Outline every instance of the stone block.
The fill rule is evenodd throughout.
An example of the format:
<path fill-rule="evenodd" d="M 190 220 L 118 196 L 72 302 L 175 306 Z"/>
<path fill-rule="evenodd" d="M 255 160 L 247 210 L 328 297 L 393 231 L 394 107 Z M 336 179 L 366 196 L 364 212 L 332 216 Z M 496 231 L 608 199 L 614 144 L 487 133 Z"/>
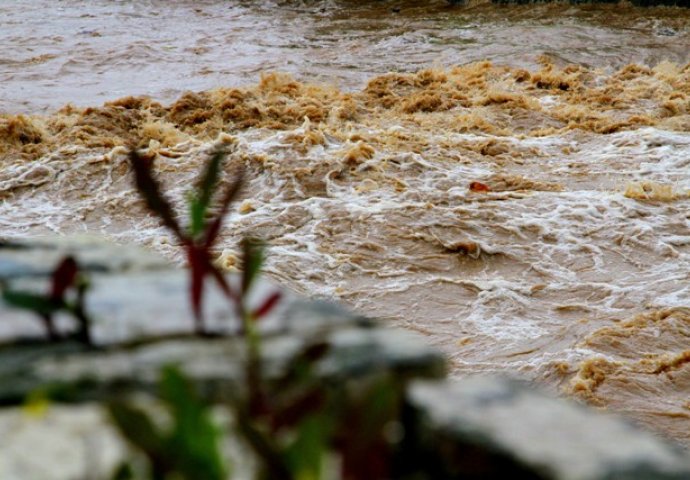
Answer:
<path fill-rule="evenodd" d="M 551 397 L 520 382 L 499 378 L 475 377 L 452 382 L 415 382 L 409 390 L 409 401 L 417 423 L 414 433 L 419 451 L 424 451 L 435 478 L 490 479 L 516 478 L 562 480 L 690 480 L 690 459 L 682 450 L 614 416 L 601 413 L 572 402 Z"/>

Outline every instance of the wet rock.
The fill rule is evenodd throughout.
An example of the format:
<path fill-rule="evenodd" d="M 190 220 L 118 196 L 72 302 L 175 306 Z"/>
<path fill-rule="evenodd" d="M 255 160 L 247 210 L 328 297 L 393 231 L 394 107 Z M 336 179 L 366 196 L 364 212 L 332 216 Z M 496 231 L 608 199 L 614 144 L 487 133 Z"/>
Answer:
<path fill-rule="evenodd" d="M 413 384 L 409 393 L 409 401 L 417 417 L 416 448 L 427 452 L 428 462 L 435 471 L 434 478 L 475 478 L 488 479 L 519 478 L 563 480 L 595 480 L 614 479 L 625 480 L 690 479 L 690 460 L 686 454 L 649 433 L 644 432 L 617 418 L 596 412 L 577 404 L 547 396 L 519 382 L 503 379 L 476 377 L 455 382 L 421 382 Z"/>
<path fill-rule="evenodd" d="M 154 335 L 191 331 L 193 323 L 188 297 L 189 274 L 158 255 L 139 247 L 116 245 L 100 237 L 88 236 L 71 237 L 49 237 L 18 241 L 0 242 L 0 283 L 5 283 L 14 289 L 39 293 L 48 292 L 50 275 L 57 264 L 67 255 L 74 256 L 82 270 L 88 275 L 91 287 L 86 296 L 86 311 L 93 320 L 93 336 L 96 343 L 103 344 L 117 343 L 146 335 Z M 0 302 L 0 341 L 21 337 L 43 338 L 44 333 L 35 313 L 10 308 Z M 213 283 L 210 283 L 204 305 L 207 324 L 212 331 L 224 333 L 236 331 L 238 327 L 233 307 Z M 279 320 L 297 297 L 286 291 L 279 306 L 271 316 L 267 317 L 263 327 L 268 331 L 281 328 Z M 256 285 L 250 303 L 257 303 L 278 288 L 265 281 L 259 281 Z M 74 327 L 69 318 L 58 315 L 57 322 L 60 332 L 70 332 Z M 230 281 L 238 281 L 230 276 Z"/>
<path fill-rule="evenodd" d="M 10 480 L 33 480 L 104 479 L 111 478 L 113 469 L 126 456 L 126 447 L 109 421 L 106 410 L 97 405 L 75 407 L 53 406 L 42 415 L 30 415 L 20 409 L 0 409 L 0 478 Z"/>
<path fill-rule="evenodd" d="M 68 254 L 77 257 L 81 268 L 90 273 L 109 273 L 146 270 L 171 269 L 170 262 L 155 254 L 142 248 L 130 245 L 118 245 L 99 236 L 84 235 L 64 237 L 41 237 L 29 239 L 0 241 L 0 280 L 12 280 L 25 277 L 48 276 L 56 264 Z"/>
<path fill-rule="evenodd" d="M 0 344 L 0 404 L 16 404 L 37 388 L 47 386 L 65 400 L 80 401 L 106 398 L 116 390 L 147 390 L 152 389 L 162 366 L 178 363 L 209 391 L 222 390 L 223 385 L 242 385 L 241 366 L 245 354 L 243 340 L 234 336 L 209 339 L 191 336 L 192 316 L 188 306 L 188 272 L 171 266 L 161 258 L 140 248 L 113 245 L 102 239 L 87 237 L 62 239 L 49 238 L 4 244 L 0 249 L 0 265 L 4 265 L 5 281 L 17 289 L 47 293 L 49 275 L 54 265 L 67 254 L 74 255 L 90 276 L 93 287 L 87 294 L 86 309 L 94 320 L 93 329 L 96 347 L 92 349 L 75 342 L 45 343 L 35 314 L 0 306 L 1 332 L 7 332 L 5 344 Z M 328 341 L 333 346 L 323 364 L 323 377 L 340 378 L 384 371 L 406 376 L 442 376 L 445 363 L 443 356 L 407 332 L 383 329 L 375 322 L 330 303 L 306 300 L 284 291 L 279 306 L 261 322 L 266 369 L 276 374 L 304 344 L 312 339 Z M 232 333 L 238 326 L 229 301 L 216 291 L 209 294 L 206 311 L 207 325 L 216 333 Z M 264 279 L 254 285 L 248 304 L 256 304 L 279 288 Z M 27 332 L 31 327 L 36 331 L 32 340 L 12 341 L 11 332 Z M 71 326 L 63 322 L 62 329 L 67 331 Z M 229 281 L 236 283 L 239 279 L 228 276 Z"/>
<path fill-rule="evenodd" d="M 162 366 L 177 364 L 206 392 L 210 400 L 223 400 L 225 391 L 243 386 L 244 340 L 234 337 L 211 339 L 206 338 L 171 336 L 140 343 L 132 343 L 95 351 L 70 343 L 57 344 L 49 348 L 33 345 L 0 347 L 0 405 L 18 405 L 35 390 L 42 389 L 59 401 L 76 402 L 107 400 L 115 394 L 143 391 L 153 391 Z M 321 374 L 325 380 L 334 381 L 387 372 L 405 378 L 443 376 L 445 369 L 445 360 L 439 352 L 423 344 L 415 335 L 408 332 L 376 328 L 345 327 L 333 329 L 318 334 L 318 340 L 328 341 L 333 346 L 322 362 Z M 269 378 L 278 376 L 296 353 L 310 340 L 304 334 L 286 333 L 265 338 L 262 343 L 264 368 Z"/>
<path fill-rule="evenodd" d="M 690 0 L 632 0 L 632 4 L 636 6 L 646 7 L 659 6 L 667 6 L 690 7 Z M 492 0 L 493 3 L 500 4 L 518 4 L 522 5 L 548 3 L 551 1 L 555 3 L 556 0 Z M 618 3 L 619 0 L 569 0 L 569 4 L 597 4 Z M 466 0 L 447 0 L 450 5 L 466 5 Z"/>
<path fill-rule="evenodd" d="M 632 0 L 632 4 L 636 6 L 646 7 L 659 6 L 671 6 L 686 7 L 690 6 L 690 2 L 687 0 Z M 509 4 L 535 4 L 544 3 L 544 0 L 493 0 L 494 3 Z M 608 4 L 618 3 L 618 0 L 570 0 L 570 4 L 595 4 L 599 3 Z"/>
<path fill-rule="evenodd" d="M 674 29 L 670 27 L 661 27 L 654 31 L 657 36 L 674 36 L 678 34 L 678 32 Z"/>

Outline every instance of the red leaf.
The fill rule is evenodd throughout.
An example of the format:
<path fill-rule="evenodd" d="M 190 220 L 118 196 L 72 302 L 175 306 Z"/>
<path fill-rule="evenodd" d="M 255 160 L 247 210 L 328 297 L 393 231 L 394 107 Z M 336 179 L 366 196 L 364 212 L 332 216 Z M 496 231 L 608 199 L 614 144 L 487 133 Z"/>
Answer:
<path fill-rule="evenodd" d="M 469 188 L 471 191 L 476 192 L 487 192 L 491 191 L 490 187 L 489 186 L 485 184 L 480 182 L 475 181 L 470 183 Z"/>
<path fill-rule="evenodd" d="M 207 271 L 205 262 L 203 260 L 203 252 L 200 252 L 196 246 L 188 244 L 187 248 L 189 267 L 191 271 L 190 293 L 192 308 L 195 319 L 196 329 L 197 333 L 203 333 L 204 329 L 201 304 L 202 300 L 204 282 Z"/>
<path fill-rule="evenodd" d="M 174 216 L 172 208 L 169 202 L 164 196 L 160 185 L 157 179 L 152 175 L 152 166 L 153 162 L 152 158 L 145 157 L 141 155 L 133 148 L 129 154 L 132 167 L 134 174 L 136 187 L 139 192 L 144 198 L 148 206 L 161 220 L 164 226 L 170 229 L 179 239 L 183 240 L 184 236 Z"/>
<path fill-rule="evenodd" d="M 205 234 L 204 244 L 207 248 L 211 248 L 216 240 L 221 230 L 224 219 L 224 213 L 221 212 L 209 225 Z"/>
<path fill-rule="evenodd" d="M 304 420 L 308 415 L 313 414 L 321 409 L 325 402 L 325 390 L 317 387 L 304 393 L 282 408 L 274 408 L 272 417 L 270 421 L 274 433 L 283 428 L 292 426 Z"/>
<path fill-rule="evenodd" d="M 239 298 L 236 293 L 232 290 L 225 277 L 219 270 L 216 266 L 210 263 L 210 260 L 207 260 L 208 264 L 207 269 L 216 280 L 221 290 L 225 293 L 227 297 L 239 303 Z"/>
<path fill-rule="evenodd" d="M 76 262 L 73 257 L 69 256 L 64 258 L 60 264 L 57 267 L 52 276 L 51 299 L 55 301 L 62 300 L 65 292 L 68 288 L 74 285 L 78 272 L 78 267 Z"/>
<path fill-rule="evenodd" d="M 262 304 L 262 305 L 255 310 L 252 315 L 254 319 L 258 320 L 269 313 L 277 304 L 282 297 L 282 293 L 278 291 L 268 297 Z"/>

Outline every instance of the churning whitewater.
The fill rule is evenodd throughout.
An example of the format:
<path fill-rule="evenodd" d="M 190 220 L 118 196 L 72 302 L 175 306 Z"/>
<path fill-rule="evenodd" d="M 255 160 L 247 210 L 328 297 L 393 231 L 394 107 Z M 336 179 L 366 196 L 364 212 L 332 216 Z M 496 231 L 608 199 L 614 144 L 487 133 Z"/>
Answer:
<path fill-rule="evenodd" d="M 524 49 L 515 62 L 482 60 L 496 55 L 490 48 L 488 10 L 477 17 L 480 58 L 461 62 L 452 43 L 445 42 L 442 67 L 433 41 L 406 73 L 382 73 L 393 68 L 378 58 L 381 39 L 361 45 L 364 88 L 356 88 L 348 70 L 336 62 L 320 70 L 320 78 L 339 71 L 344 88 L 302 77 L 316 67 L 299 54 L 290 68 L 300 79 L 285 73 L 262 73 L 257 85 L 236 76 L 238 86 L 202 85 L 198 92 L 179 93 L 170 104 L 144 96 L 111 96 L 103 106 L 57 106 L 41 96 L 5 101 L 6 113 L 0 116 L 0 230 L 5 237 L 42 233 L 102 232 L 120 241 L 135 241 L 181 261 L 173 239 L 147 214 L 132 187 L 125 146 L 134 144 L 151 154 L 171 197 L 180 204 L 207 153 L 220 143 L 231 151 L 229 170 L 242 163 L 250 170 L 249 180 L 225 231 L 217 262 L 228 269 L 236 268 L 236 240 L 249 231 L 270 243 L 266 273 L 285 286 L 313 296 L 340 300 L 359 311 L 424 334 L 450 356 L 454 375 L 498 371 L 521 375 L 553 390 L 625 414 L 686 445 L 690 445 L 690 99 L 690 58 L 674 42 L 687 43 L 689 32 L 674 21 L 673 9 L 656 9 L 659 19 L 632 16 L 639 38 L 652 38 L 660 28 L 672 29 L 676 35 L 660 48 L 639 46 L 642 56 L 621 47 L 613 67 L 604 68 L 605 59 Z M 554 35 L 555 29 L 516 7 L 511 27 Z M 428 11 L 427 39 L 448 26 L 453 14 Z M 612 25 L 589 27 L 604 40 L 621 34 L 623 20 L 612 13 Z M 254 23 L 264 22 L 263 7 L 233 6 L 235 16 L 254 15 Z M 394 49 L 407 49 L 403 24 Z M 163 90 L 148 91 L 142 85 L 139 92 L 167 99 Z M 212 20 L 221 18 L 216 6 L 207 6 Z M 376 15 L 356 17 L 373 25 Z M 307 17 L 315 25 L 324 12 Z M 95 93 L 89 98 L 97 105 L 102 95 Z M 19 333 L 18 325 L 3 335 Z"/>

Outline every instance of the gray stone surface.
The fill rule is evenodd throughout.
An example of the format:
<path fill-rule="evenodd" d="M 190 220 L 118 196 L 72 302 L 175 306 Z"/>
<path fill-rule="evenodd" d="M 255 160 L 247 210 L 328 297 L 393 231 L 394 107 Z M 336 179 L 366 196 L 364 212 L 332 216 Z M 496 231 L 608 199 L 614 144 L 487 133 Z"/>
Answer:
<path fill-rule="evenodd" d="M 193 378 L 212 399 L 230 388 L 239 388 L 243 383 L 244 342 L 238 338 L 211 338 L 177 337 L 95 351 L 87 350 L 75 344 L 65 344 L 47 349 L 38 346 L 12 347 L 0 348 L 0 405 L 14 405 L 20 403 L 30 393 L 40 388 L 59 392 L 58 399 L 71 402 L 106 399 L 117 392 L 153 390 L 161 368 L 172 363 L 178 365 Z M 378 328 L 341 327 L 327 331 L 317 337 L 329 341 L 332 347 L 323 360 L 322 377 L 335 380 L 385 372 L 407 377 L 442 377 L 445 369 L 445 360 L 439 352 L 425 345 L 411 333 Z M 278 376 L 307 340 L 303 334 L 288 333 L 280 335 L 271 335 L 263 340 L 264 367 L 268 376 Z"/>
<path fill-rule="evenodd" d="M 67 255 L 77 256 L 83 269 L 93 273 L 122 272 L 144 270 L 170 269 L 170 262 L 140 247 L 129 245 L 118 245 L 106 240 L 102 237 L 93 235 L 78 235 L 65 237 L 56 236 L 25 239 L 7 239 L 0 242 L 0 280 L 12 280 L 20 277 L 41 276 L 49 275 L 54 265 Z"/>
<path fill-rule="evenodd" d="M 88 275 L 92 286 L 86 298 L 86 310 L 93 319 L 93 338 L 99 344 L 116 343 L 143 336 L 191 331 L 193 326 L 188 294 L 188 273 L 172 265 L 158 255 L 139 247 L 115 245 L 99 237 L 80 236 L 76 237 L 54 237 L 0 242 L 0 281 L 14 288 L 39 293 L 47 292 L 49 288 L 49 277 L 56 265 L 68 254 L 76 258 L 80 266 Z M 0 302 L 0 342 L 20 337 L 41 338 L 46 334 L 34 313 L 9 308 Z M 238 327 L 232 306 L 213 282 L 209 281 L 204 306 L 206 322 L 211 330 L 226 333 L 236 331 Z M 283 328 L 285 322 L 298 323 L 287 314 L 297 297 L 285 290 L 284 296 L 276 310 L 262 322 L 262 328 L 267 331 Z M 277 289 L 270 282 L 259 280 L 253 290 L 252 298 L 254 305 Z M 56 319 L 61 331 L 68 332 L 73 326 L 69 317 L 58 315 Z M 343 317 L 342 311 L 331 315 L 335 321 L 355 321 L 350 313 Z M 237 279 L 228 276 L 229 281 L 237 283 Z"/>
<path fill-rule="evenodd" d="M 189 335 L 193 325 L 187 289 L 188 272 L 172 266 L 156 255 L 137 247 L 113 245 L 98 237 L 44 238 L 6 244 L 0 247 L 0 270 L 6 283 L 17 289 L 39 292 L 48 291 L 48 278 L 55 265 L 67 254 L 72 254 L 89 274 L 92 287 L 87 296 L 86 309 L 94 320 L 93 335 L 98 348 L 90 349 L 75 342 L 47 344 L 40 323 L 34 314 L 0 305 L 0 332 L 5 332 L 5 343 L 0 345 L 0 404 L 15 404 L 39 387 L 59 388 L 65 400 L 78 401 L 103 398 L 121 389 L 146 390 L 153 388 L 160 368 L 168 364 L 179 364 L 210 392 L 222 390 L 225 384 L 240 385 L 244 344 L 240 337 L 200 338 Z M 334 304 L 303 299 L 283 290 L 283 296 L 277 308 L 260 323 L 265 365 L 268 371 L 277 373 L 309 338 L 327 339 L 333 346 L 323 364 L 323 376 L 333 378 L 388 371 L 407 376 L 442 376 L 446 363 L 441 354 L 407 332 L 383 329 L 373 321 L 354 314 Z M 208 294 L 205 311 L 207 324 L 214 332 L 234 333 L 238 326 L 231 304 L 213 287 Z M 261 279 L 254 285 L 250 302 L 256 304 L 279 288 Z M 12 341 L 18 334 L 33 335 L 34 341 Z M 63 321 L 60 326 L 67 332 L 71 326 Z M 229 282 L 237 284 L 239 279 L 228 275 Z"/>
<path fill-rule="evenodd" d="M 477 377 L 454 382 L 414 382 L 409 392 L 409 400 L 418 415 L 420 448 L 429 448 L 442 476 L 448 478 L 508 478 L 507 473 L 520 469 L 522 478 L 533 478 L 565 480 L 623 480 L 690 479 L 690 462 L 686 453 L 615 417 L 593 411 L 578 404 L 550 397 L 519 382 L 500 378 Z M 468 461 L 467 452 L 474 452 L 474 458 Z"/>
<path fill-rule="evenodd" d="M 109 479 L 114 468 L 125 456 L 125 446 L 110 424 L 107 413 L 99 405 L 85 405 L 78 408 L 63 406 L 52 406 L 45 412 L 33 414 L 18 408 L 0 410 L 0 479 L 7 480 L 104 480 Z"/>

